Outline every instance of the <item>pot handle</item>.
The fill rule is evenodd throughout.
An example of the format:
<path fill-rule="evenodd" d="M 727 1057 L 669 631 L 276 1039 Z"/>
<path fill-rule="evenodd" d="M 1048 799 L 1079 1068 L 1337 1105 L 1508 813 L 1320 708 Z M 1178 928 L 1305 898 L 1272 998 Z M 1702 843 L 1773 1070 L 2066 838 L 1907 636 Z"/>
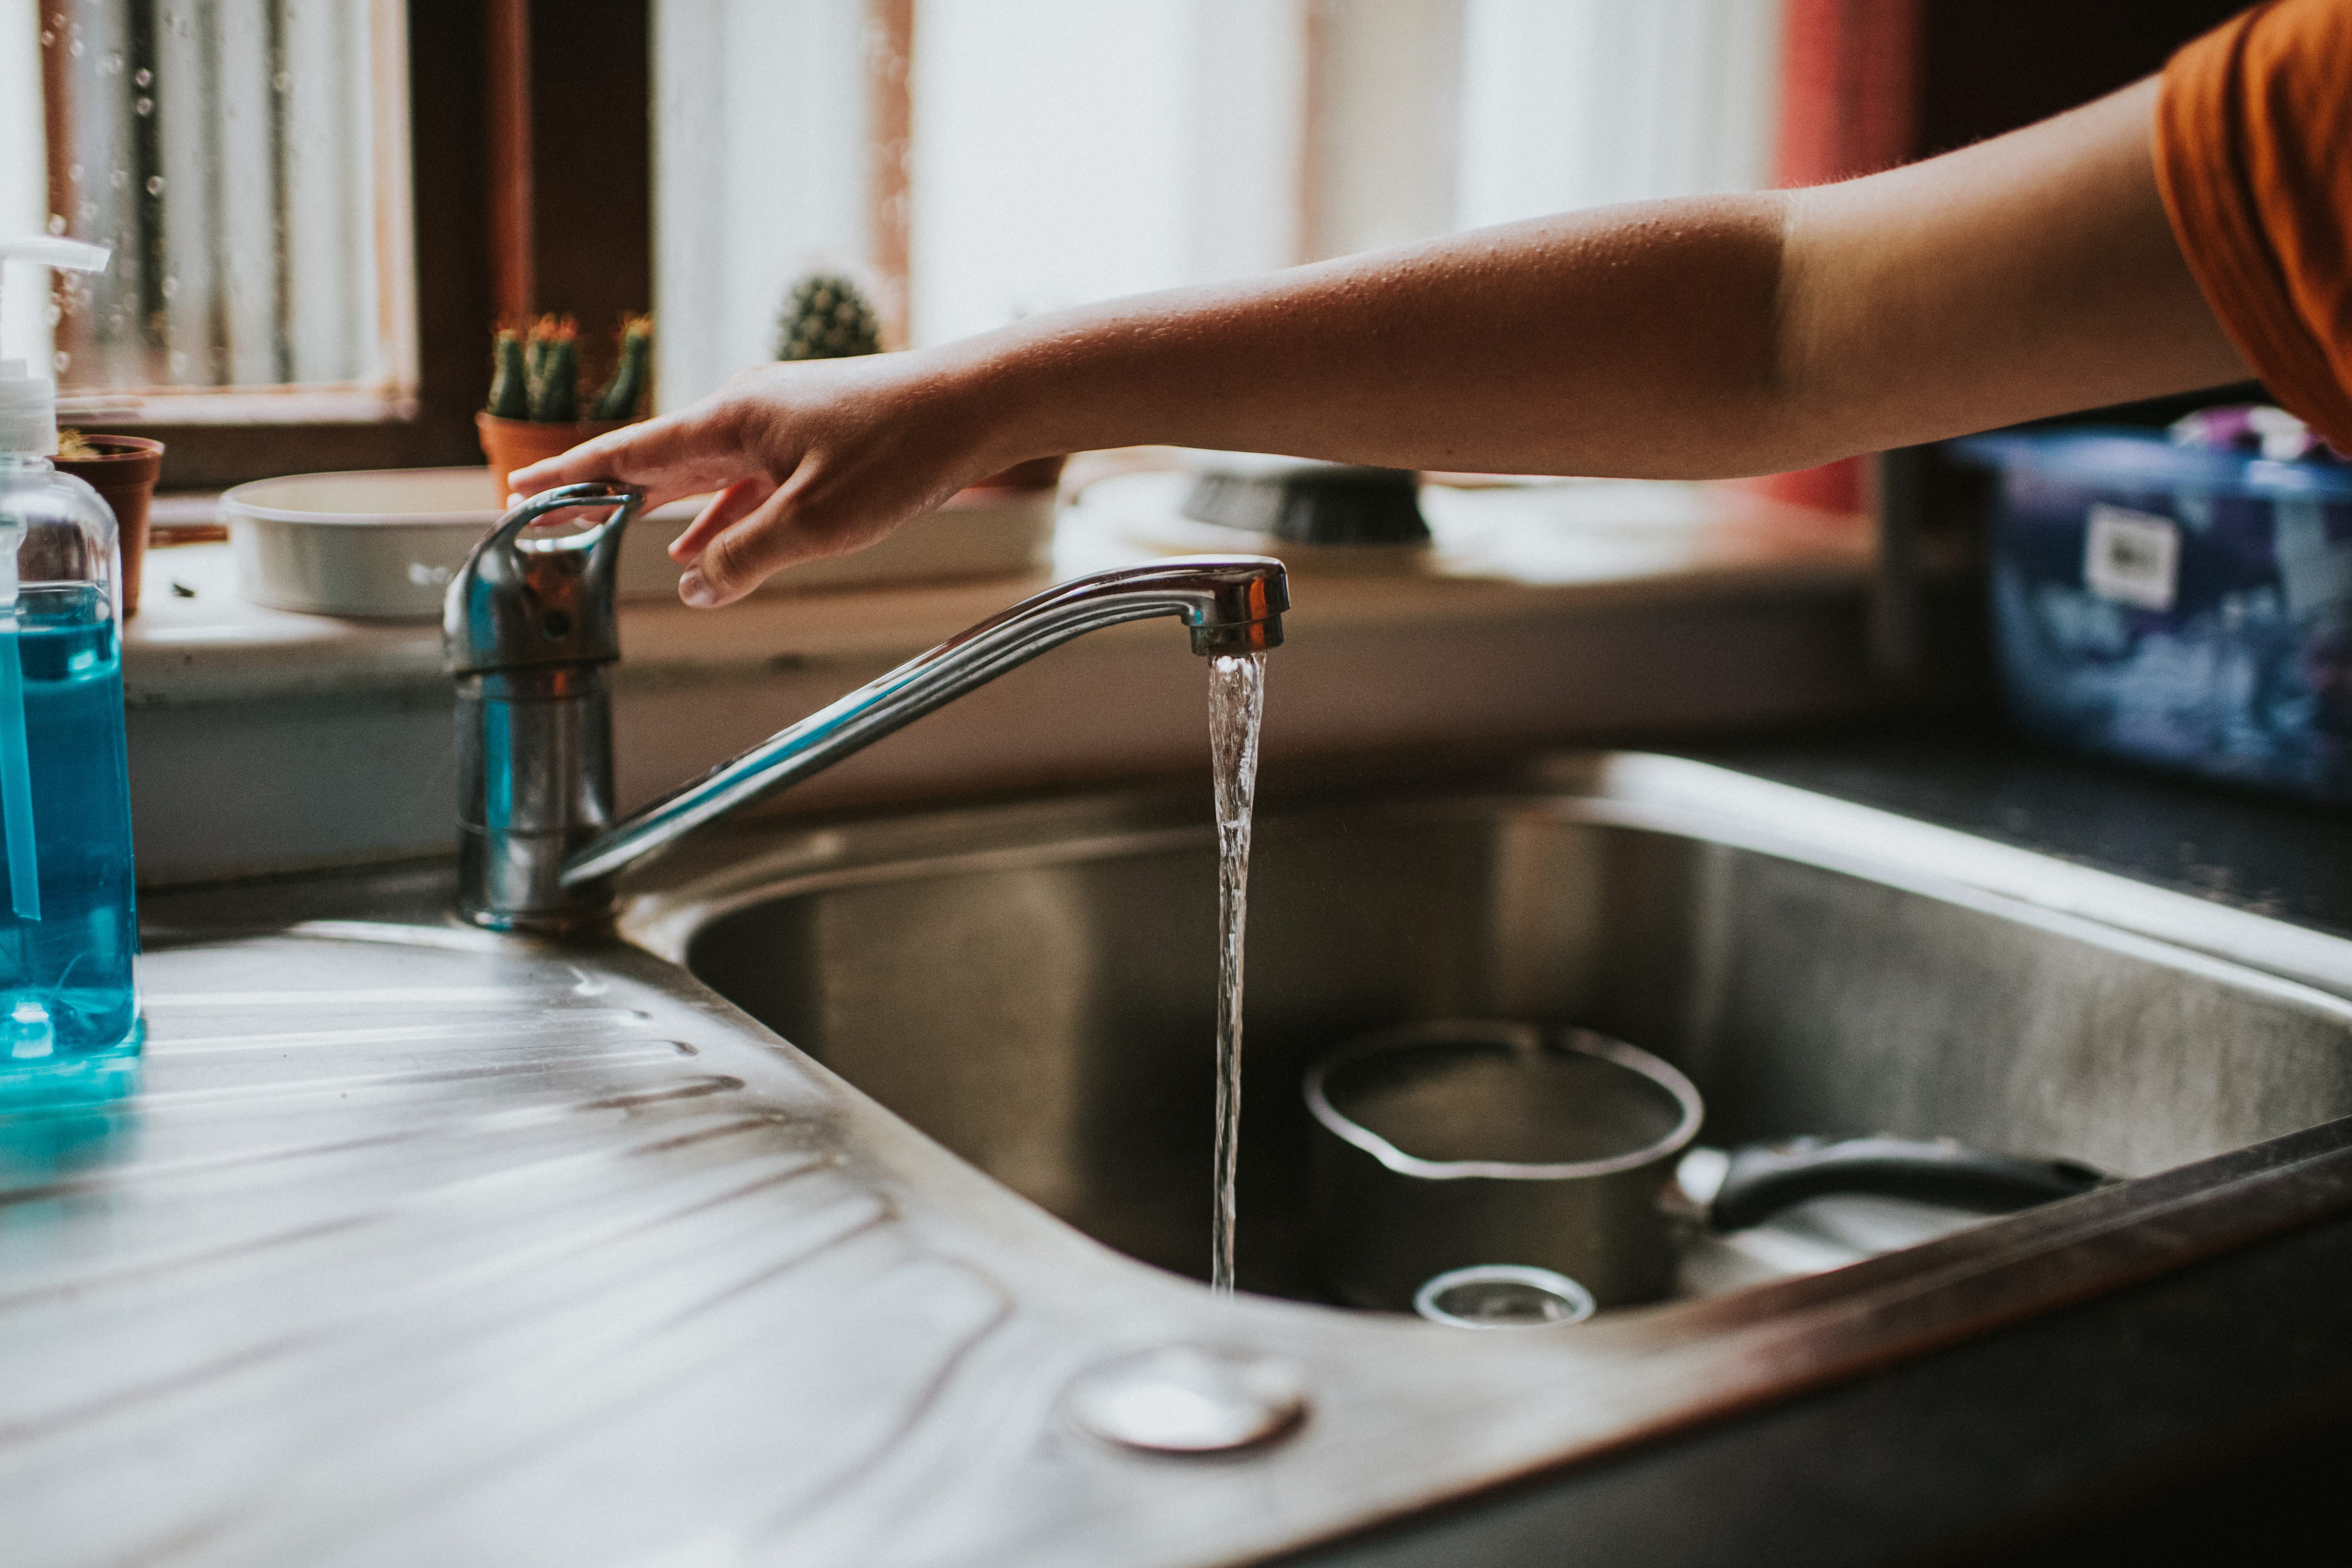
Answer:
<path fill-rule="evenodd" d="M 1974 1149 L 1948 1141 L 1927 1142 L 1870 1135 L 1835 1138 L 1806 1137 L 1779 1142 L 1748 1144 L 1734 1150 L 1706 1212 L 1709 1228 L 1720 1232 L 1749 1227 L 1800 1202 L 1827 1194 L 1866 1194 L 2004 1212 L 2079 1194 L 2115 1179 L 2075 1161 L 2035 1159 Z"/>

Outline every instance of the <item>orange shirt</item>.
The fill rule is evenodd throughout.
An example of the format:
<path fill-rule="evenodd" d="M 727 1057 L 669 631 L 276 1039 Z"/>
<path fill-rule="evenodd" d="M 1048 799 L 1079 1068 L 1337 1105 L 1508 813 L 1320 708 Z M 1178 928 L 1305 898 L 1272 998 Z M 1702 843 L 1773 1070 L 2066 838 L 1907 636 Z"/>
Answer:
<path fill-rule="evenodd" d="M 2165 69 L 2154 128 L 2156 170 L 2174 232 L 2200 289 L 2227 331 L 2280 402 L 2344 450 L 2352 451 L 2352 0 L 2277 0 L 2246 13 L 2180 50 Z"/>

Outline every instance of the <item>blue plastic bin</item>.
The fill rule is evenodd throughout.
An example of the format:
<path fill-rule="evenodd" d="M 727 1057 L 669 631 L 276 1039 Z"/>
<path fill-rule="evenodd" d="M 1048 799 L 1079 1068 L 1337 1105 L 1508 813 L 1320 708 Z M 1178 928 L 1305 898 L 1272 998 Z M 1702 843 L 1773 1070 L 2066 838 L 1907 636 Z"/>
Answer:
<path fill-rule="evenodd" d="M 1952 443 L 1960 457 L 1999 471 L 1999 498 L 1990 546 L 1995 638 L 2008 706 L 2026 729 L 2072 747 L 2329 802 L 2352 802 L 2352 468 L 2325 460 L 2275 461 L 2236 452 L 2180 447 L 2145 429 L 2079 426 L 2044 432 L 1993 434 Z"/>

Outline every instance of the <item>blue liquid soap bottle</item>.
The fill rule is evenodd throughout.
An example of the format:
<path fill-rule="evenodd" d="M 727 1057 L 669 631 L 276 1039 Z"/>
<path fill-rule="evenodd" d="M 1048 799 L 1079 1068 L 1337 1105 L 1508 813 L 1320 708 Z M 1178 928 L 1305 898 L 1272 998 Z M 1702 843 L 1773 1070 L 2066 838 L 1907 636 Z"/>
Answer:
<path fill-rule="evenodd" d="M 0 360 L 0 837 L 6 890 L 0 903 L 0 1110 L 35 1103 L 114 1099 L 134 1088 L 142 1034 L 131 965 L 137 944 L 119 630 L 117 531 L 110 510 L 88 484 L 56 471 L 55 386 L 18 360 Z M 0 246 L 0 263 L 16 258 L 91 271 L 106 265 L 104 248 L 41 237 Z"/>

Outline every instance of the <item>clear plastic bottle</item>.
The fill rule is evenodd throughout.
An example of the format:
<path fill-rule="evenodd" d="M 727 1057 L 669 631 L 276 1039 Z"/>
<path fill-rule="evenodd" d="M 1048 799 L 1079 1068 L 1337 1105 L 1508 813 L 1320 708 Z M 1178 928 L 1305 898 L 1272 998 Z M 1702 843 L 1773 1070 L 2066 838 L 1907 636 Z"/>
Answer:
<path fill-rule="evenodd" d="M 113 514 L 89 485 L 55 470 L 54 388 L 18 361 L 0 361 L 0 1106 L 115 1097 L 134 1087 L 142 1035 L 132 963 L 137 943 L 117 593 L 119 554 Z"/>

